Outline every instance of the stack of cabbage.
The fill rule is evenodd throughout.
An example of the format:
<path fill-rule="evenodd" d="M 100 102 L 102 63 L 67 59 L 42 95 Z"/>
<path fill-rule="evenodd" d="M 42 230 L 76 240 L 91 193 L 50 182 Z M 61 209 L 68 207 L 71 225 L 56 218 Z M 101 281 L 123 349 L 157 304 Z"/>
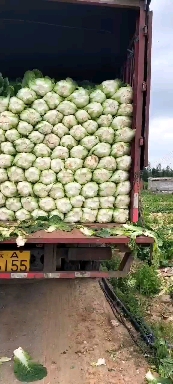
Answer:
<path fill-rule="evenodd" d="M 130 151 L 130 143 L 134 136 L 134 132 L 131 128 L 132 104 L 132 90 L 130 86 L 122 86 L 119 80 L 104 81 L 101 85 L 91 89 L 80 87 L 70 79 L 62 80 L 57 82 L 47 77 L 38 77 L 32 72 L 26 76 L 28 82 L 18 92 L 16 96 L 0 97 L 0 220 L 25 220 L 42 216 L 58 215 L 67 222 L 91 222 L 107 223 L 111 222 L 124 223 L 128 220 L 129 214 L 130 189 L 129 172 L 131 162 Z"/>

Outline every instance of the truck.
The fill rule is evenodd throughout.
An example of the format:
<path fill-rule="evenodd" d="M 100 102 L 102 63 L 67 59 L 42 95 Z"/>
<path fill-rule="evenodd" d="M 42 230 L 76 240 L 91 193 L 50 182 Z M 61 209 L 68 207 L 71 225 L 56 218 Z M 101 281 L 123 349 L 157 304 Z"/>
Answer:
<path fill-rule="evenodd" d="M 131 223 L 137 223 L 140 215 L 140 200 L 141 172 L 148 164 L 148 139 L 151 71 L 152 19 L 152 13 L 149 0 L 48 0 L 22 1 L 0 0 L 0 23 L 2 30 L 3 38 L 1 42 L 1 72 L 13 78 L 20 77 L 20 74 L 28 68 L 41 68 L 53 77 L 58 72 L 62 78 L 69 77 L 82 79 L 91 79 L 96 83 L 109 79 L 120 78 L 133 87 L 133 128 L 137 130 L 131 151 L 132 163 L 130 176 L 131 188 L 130 219 Z M 123 236 L 97 237 L 85 235 L 76 227 L 71 232 L 55 231 L 49 233 L 43 230 L 31 234 L 23 247 L 17 248 L 16 239 L 0 242 L 0 260 L 5 259 L 7 263 L 0 263 L 0 281 L 11 279 L 25 279 L 64 278 L 78 278 L 125 277 L 129 271 L 134 258 L 129 246 L 130 238 Z M 118 270 L 108 272 L 100 269 L 100 264 L 106 260 L 111 260 L 113 249 L 115 253 L 119 251 L 125 253 Z M 145 236 L 139 236 L 135 241 L 142 246 L 152 247 L 153 239 Z M 100 228 L 101 224 L 94 223 L 87 226 L 91 228 Z M 116 226 L 112 223 L 103 226 L 108 228 Z M 9 258 L 13 260 L 9 268 L 7 262 Z"/>

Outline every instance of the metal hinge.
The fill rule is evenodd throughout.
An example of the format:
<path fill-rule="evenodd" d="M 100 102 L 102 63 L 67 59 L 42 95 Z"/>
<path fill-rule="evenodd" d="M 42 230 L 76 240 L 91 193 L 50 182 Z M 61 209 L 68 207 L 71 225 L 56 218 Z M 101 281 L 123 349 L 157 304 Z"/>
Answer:
<path fill-rule="evenodd" d="M 147 89 L 147 85 L 145 81 L 143 81 L 142 84 L 142 90 L 144 93 Z"/>
<path fill-rule="evenodd" d="M 143 28 L 143 32 L 144 36 L 147 36 L 148 34 L 148 28 L 146 24 Z"/>

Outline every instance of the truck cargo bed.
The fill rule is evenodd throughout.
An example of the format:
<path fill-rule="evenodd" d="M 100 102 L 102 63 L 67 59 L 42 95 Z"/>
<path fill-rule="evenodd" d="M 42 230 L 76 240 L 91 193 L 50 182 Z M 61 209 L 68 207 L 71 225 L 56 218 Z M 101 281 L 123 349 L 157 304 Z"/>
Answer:
<path fill-rule="evenodd" d="M 43 230 L 30 235 L 27 240 L 27 243 L 33 244 L 40 243 L 44 244 L 48 243 L 55 244 L 83 244 L 129 244 L 130 238 L 126 236 L 114 236 L 102 238 L 103 237 L 97 237 L 87 236 L 82 233 L 79 229 L 75 228 L 71 232 L 67 232 L 59 230 L 49 233 Z M 104 227 L 105 228 L 113 228 L 118 226 L 112 223 L 113 224 L 87 224 L 88 228 L 100 229 Z M 151 244 L 154 242 L 152 238 L 144 236 L 139 236 L 136 240 L 136 244 Z M 15 243 L 17 239 L 11 239 L 6 241 L 0 242 L 4 244 Z"/>

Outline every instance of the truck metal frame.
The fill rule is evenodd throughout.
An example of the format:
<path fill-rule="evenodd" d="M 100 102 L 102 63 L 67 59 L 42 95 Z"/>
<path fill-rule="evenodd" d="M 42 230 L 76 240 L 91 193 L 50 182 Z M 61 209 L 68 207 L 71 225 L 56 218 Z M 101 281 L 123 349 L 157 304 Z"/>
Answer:
<path fill-rule="evenodd" d="M 128 246 L 130 239 L 127 237 L 111 237 L 107 238 L 89 237 L 83 235 L 77 228 L 70 232 L 56 231 L 52 233 L 48 233 L 41 231 L 33 234 L 28 239 L 24 249 L 41 249 L 44 256 L 42 270 L 32 270 L 28 272 L 0 272 L 0 279 L 21 278 L 37 279 L 50 278 L 107 277 L 124 277 L 129 272 L 133 259 L 132 252 Z M 141 173 L 142 169 L 148 164 L 148 138 L 149 116 L 150 92 L 151 66 L 152 17 L 152 13 L 149 9 L 149 1 L 139 0 L 102 0 L 98 1 L 86 0 L 63 0 L 62 3 L 76 3 L 101 6 L 106 6 L 116 8 L 130 8 L 138 11 L 138 18 L 136 24 L 136 30 L 127 52 L 127 59 L 122 70 L 122 77 L 125 83 L 129 83 L 133 86 L 134 94 L 134 101 L 133 128 L 137 130 L 131 153 L 132 159 L 132 164 L 130 177 L 132 188 L 131 193 L 130 220 L 134 223 L 138 222 L 139 216 L 139 200 Z M 112 256 L 112 246 L 116 246 L 119 251 L 124 252 L 124 256 L 120 264 L 118 271 L 113 271 L 109 272 L 99 271 L 99 262 L 106 260 L 110 260 Z M 79 260 L 86 264 L 84 270 L 60 270 L 61 261 L 63 259 L 74 262 L 73 269 Z M 152 238 L 142 236 L 136 239 L 136 243 L 146 247 L 152 247 L 153 242 Z M 15 238 L 9 241 L 1 242 L 1 250 L 11 247 L 16 250 Z M 94 224 L 89 227 L 99 228 L 104 225 Z M 0 6 L 4 4 L 4 0 L 0 0 Z M 116 224 L 108 224 L 107 227 L 114 226 Z M 50 0 L 55 2 L 58 0 Z"/>

